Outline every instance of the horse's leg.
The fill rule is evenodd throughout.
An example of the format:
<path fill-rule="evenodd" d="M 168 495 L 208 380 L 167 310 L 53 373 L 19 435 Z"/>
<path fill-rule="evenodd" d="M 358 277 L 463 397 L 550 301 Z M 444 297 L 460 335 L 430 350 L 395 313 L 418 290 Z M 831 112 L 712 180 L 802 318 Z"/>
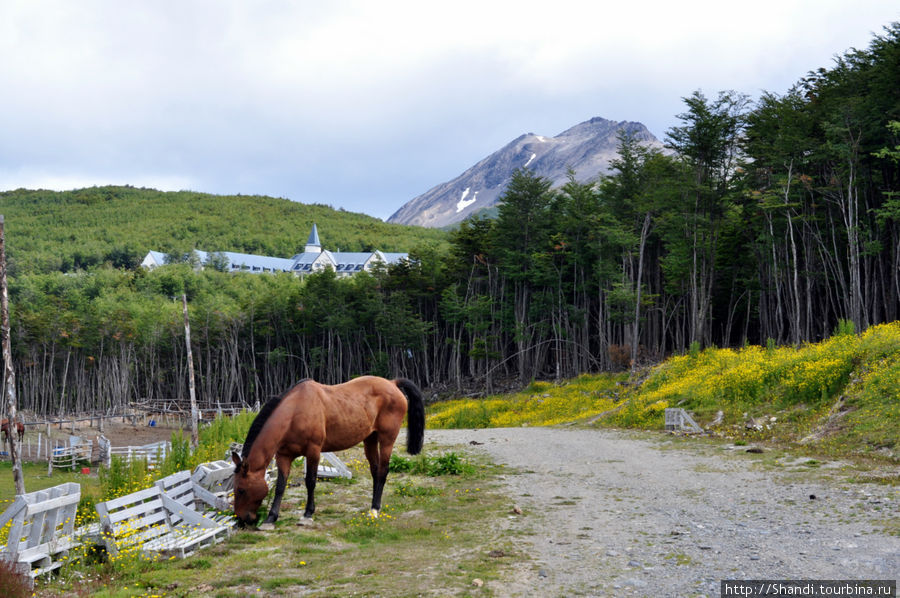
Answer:
<path fill-rule="evenodd" d="M 365 455 L 370 466 L 370 471 L 373 481 L 373 490 L 372 509 L 369 513 L 376 517 L 378 513 L 377 509 L 380 508 L 380 499 L 378 508 L 375 506 L 376 502 L 376 496 L 380 497 L 379 482 L 380 477 L 379 472 L 379 463 L 378 440 L 377 433 L 373 432 L 371 435 L 364 439 L 364 449 Z"/>
<path fill-rule="evenodd" d="M 261 526 L 273 527 L 279 516 L 281 501 L 289 478 L 292 459 L 283 455 L 277 455 L 276 460 L 278 471 L 275 493 L 267 518 Z"/>
<path fill-rule="evenodd" d="M 307 491 L 307 500 L 303 518 L 307 519 L 311 519 L 315 510 L 315 502 L 314 495 L 317 478 L 317 474 L 320 457 L 320 449 L 317 447 L 312 447 L 305 456 L 306 464 L 305 484 Z"/>
<path fill-rule="evenodd" d="M 376 447 L 376 442 L 372 441 L 372 457 L 369 456 L 368 443 L 367 446 L 367 456 L 370 462 L 370 467 L 373 477 L 373 492 L 371 512 L 373 517 L 377 517 L 381 508 L 382 496 L 388 474 L 390 459 L 392 452 L 395 438 L 391 438 L 385 435 L 378 435 L 377 450 Z"/>

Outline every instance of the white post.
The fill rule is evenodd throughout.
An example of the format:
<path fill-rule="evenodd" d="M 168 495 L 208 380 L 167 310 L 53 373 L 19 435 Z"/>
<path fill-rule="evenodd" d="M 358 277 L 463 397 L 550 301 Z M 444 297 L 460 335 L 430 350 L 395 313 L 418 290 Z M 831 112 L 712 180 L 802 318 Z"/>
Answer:
<path fill-rule="evenodd" d="M 12 360 L 10 333 L 7 278 L 7 269 L 4 234 L 4 217 L 0 214 L 0 335 L 2 335 L 2 352 L 5 365 L 5 376 L 7 407 L 9 448 L 16 494 L 21 495 L 25 494 L 25 487 L 16 425 L 17 421 L 16 413 L 17 405 L 15 383 L 15 375 Z"/>
<path fill-rule="evenodd" d="M 191 440 L 192 448 L 196 450 L 199 444 L 198 429 L 198 412 L 195 389 L 194 370 L 190 337 L 190 327 L 188 315 L 188 310 L 186 294 L 182 294 L 186 349 L 188 364 L 189 386 L 189 392 L 191 411 Z"/>

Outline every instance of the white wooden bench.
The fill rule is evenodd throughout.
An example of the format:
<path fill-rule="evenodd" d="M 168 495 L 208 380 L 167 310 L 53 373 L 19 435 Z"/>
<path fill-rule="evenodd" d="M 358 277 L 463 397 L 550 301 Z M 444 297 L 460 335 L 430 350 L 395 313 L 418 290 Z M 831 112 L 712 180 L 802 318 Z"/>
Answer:
<path fill-rule="evenodd" d="M 173 556 L 184 558 L 191 555 L 199 549 L 222 541 L 229 533 L 229 529 L 200 514 L 164 493 L 158 485 L 98 504 L 96 509 L 100 517 L 103 539 L 107 552 L 114 557 L 122 550 L 139 547 L 146 556 Z"/>
<path fill-rule="evenodd" d="M 329 452 L 322 452 L 320 458 L 320 462 L 317 471 L 318 478 L 341 478 L 352 479 L 352 474 L 349 469 L 340 459 L 335 453 Z M 306 467 L 306 461 L 304 457 L 303 462 L 303 474 L 305 477 Z"/>
<path fill-rule="evenodd" d="M 191 477 L 198 485 L 209 491 L 218 497 L 227 499 L 233 493 L 234 473 L 234 466 L 231 461 L 219 460 L 200 464 L 196 467 Z"/>
<path fill-rule="evenodd" d="M 334 452 L 323 452 L 320 456 L 320 461 L 317 471 L 317 477 L 322 478 L 341 478 L 352 479 L 352 473 Z M 266 479 L 271 489 L 272 482 L 277 478 L 277 469 L 274 458 L 266 472 Z M 242 444 L 232 443 L 229 454 L 233 451 L 241 454 Z M 306 466 L 306 462 L 305 458 L 301 458 L 303 462 L 302 467 L 302 474 L 305 478 Z"/>
<path fill-rule="evenodd" d="M 70 557 L 70 552 L 81 544 L 74 531 L 77 506 L 81 497 L 79 484 L 71 482 L 43 490 L 19 495 L 0 517 L 0 530 L 9 525 L 6 545 L 0 548 L 0 558 L 15 564 L 17 569 L 33 578 L 61 567 Z"/>
<path fill-rule="evenodd" d="M 226 512 L 231 510 L 231 505 L 226 497 L 217 495 L 195 482 L 190 471 L 181 471 L 158 480 L 155 483 L 164 493 L 179 503 L 191 509 L 212 520 L 218 524 L 231 530 L 237 521 L 233 514 Z"/>

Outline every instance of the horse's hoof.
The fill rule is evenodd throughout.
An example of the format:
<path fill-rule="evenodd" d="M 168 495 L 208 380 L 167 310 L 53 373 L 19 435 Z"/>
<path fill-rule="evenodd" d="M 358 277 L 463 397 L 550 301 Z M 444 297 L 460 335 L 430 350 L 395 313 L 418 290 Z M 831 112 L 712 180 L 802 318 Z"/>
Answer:
<path fill-rule="evenodd" d="M 370 509 L 369 514 L 370 518 L 377 519 L 379 516 L 379 510 L 375 509 Z"/>
<path fill-rule="evenodd" d="M 312 518 L 306 517 L 301 517 L 298 522 L 297 525 L 306 527 L 307 526 L 313 526 L 315 522 Z"/>
<path fill-rule="evenodd" d="M 275 529 L 275 527 L 274 523 L 264 522 L 266 523 L 259 524 L 258 529 L 262 531 L 270 531 Z"/>

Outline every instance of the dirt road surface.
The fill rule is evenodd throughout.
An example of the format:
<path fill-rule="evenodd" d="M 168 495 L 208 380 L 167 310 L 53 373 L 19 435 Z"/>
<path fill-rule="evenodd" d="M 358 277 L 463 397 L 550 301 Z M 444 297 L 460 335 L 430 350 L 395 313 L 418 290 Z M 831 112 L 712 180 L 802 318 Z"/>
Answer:
<path fill-rule="evenodd" d="M 820 463 L 798 454 L 775 459 L 772 454 L 747 454 L 747 448 L 685 441 L 661 435 L 602 430 L 550 428 L 427 430 L 426 441 L 484 454 L 514 472 L 502 477 L 511 501 L 522 509 L 522 515 L 509 514 L 503 523 L 507 532 L 534 561 L 517 569 L 512 578 L 492 586 L 500 596 L 720 596 L 720 580 L 784 579 L 788 580 L 897 579 L 900 570 L 900 492 L 896 486 L 851 482 L 840 464 Z"/>

